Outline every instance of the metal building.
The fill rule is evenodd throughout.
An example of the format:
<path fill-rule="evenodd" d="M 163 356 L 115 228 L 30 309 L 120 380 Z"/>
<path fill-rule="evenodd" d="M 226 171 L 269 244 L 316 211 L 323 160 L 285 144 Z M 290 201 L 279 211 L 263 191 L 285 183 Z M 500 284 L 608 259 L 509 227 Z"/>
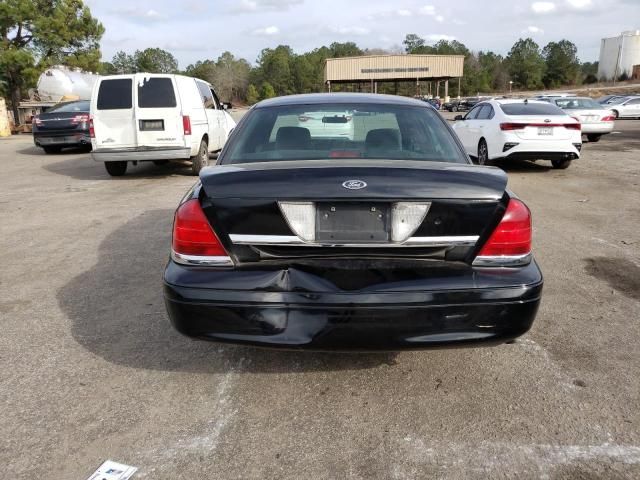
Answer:
<path fill-rule="evenodd" d="M 415 82 L 419 91 L 420 81 L 435 82 L 435 88 L 432 94 L 439 95 L 440 82 L 444 82 L 444 96 L 449 97 L 449 80 L 455 78 L 460 79 L 463 75 L 464 55 L 374 55 L 369 56 L 334 58 L 327 59 L 325 65 L 325 82 L 330 92 L 332 84 L 349 83 L 358 84 L 360 88 L 364 85 L 369 85 L 372 92 L 377 92 L 377 84 L 381 82 Z"/>
<path fill-rule="evenodd" d="M 620 77 L 625 72 L 630 79 L 633 76 L 633 70 L 635 65 L 640 65 L 640 30 L 622 32 L 620 36 L 602 39 L 600 53 L 598 69 L 598 79 L 603 80 L 614 80 Z"/>

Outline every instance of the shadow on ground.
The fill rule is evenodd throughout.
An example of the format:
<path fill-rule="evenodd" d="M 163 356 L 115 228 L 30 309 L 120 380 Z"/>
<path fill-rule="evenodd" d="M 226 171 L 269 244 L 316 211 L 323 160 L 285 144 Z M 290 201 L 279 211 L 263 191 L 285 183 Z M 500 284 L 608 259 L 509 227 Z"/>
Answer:
<path fill-rule="evenodd" d="M 153 210 L 139 216 L 109 234 L 100 245 L 97 263 L 89 270 L 77 276 L 59 290 L 57 296 L 61 310 L 72 320 L 72 334 L 75 340 L 86 349 L 110 362 L 130 367 L 157 370 L 214 373 L 229 371 L 273 373 L 306 371 L 356 370 L 376 367 L 382 364 L 393 364 L 396 354 L 340 354 L 275 351 L 194 341 L 182 336 L 173 330 L 165 313 L 162 294 L 162 273 L 169 249 L 173 210 Z"/>

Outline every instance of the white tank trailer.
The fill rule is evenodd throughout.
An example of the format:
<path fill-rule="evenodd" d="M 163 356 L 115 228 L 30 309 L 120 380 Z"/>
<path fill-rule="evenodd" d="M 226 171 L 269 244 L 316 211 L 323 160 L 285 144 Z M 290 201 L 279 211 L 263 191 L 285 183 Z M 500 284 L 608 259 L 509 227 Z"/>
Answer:
<path fill-rule="evenodd" d="M 100 76 L 96 74 L 84 72 L 79 69 L 71 69 L 64 66 L 56 66 L 48 69 L 40 75 L 37 85 L 37 92 L 40 100 L 45 101 L 58 102 L 64 99 L 69 99 L 90 100 L 93 87 L 96 81 Z"/>

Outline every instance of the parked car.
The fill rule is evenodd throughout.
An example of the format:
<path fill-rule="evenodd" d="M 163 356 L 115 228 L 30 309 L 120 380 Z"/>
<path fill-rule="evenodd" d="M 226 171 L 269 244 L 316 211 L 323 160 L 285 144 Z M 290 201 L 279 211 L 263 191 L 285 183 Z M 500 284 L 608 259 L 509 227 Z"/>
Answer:
<path fill-rule="evenodd" d="M 440 110 L 442 105 L 442 101 L 438 98 L 430 98 L 432 99 L 427 99 L 426 102 L 433 106 L 436 110 Z"/>
<path fill-rule="evenodd" d="M 91 104 L 91 139 L 93 147 L 92 156 L 94 160 L 104 162 L 107 172 L 113 176 L 125 175 L 128 162 L 152 161 L 160 163 L 176 159 L 190 159 L 194 175 L 209 163 L 209 153 L 221 150 L 236 123 L 226 110 L 231 106 L 221 102 L 210 84 L 202 80 L 185 76 L 165 74 L 138 73 L 103 77 L 95 84 Z"/>
<path fill-rule="evenodd" d="M 32 124 L 33 139 L 35 145 L 42 148 L 46 154 L 58 153 L 65 147 L 91 147 L 91 141 L 89 129 L 89 101 L 71 101 L 57 104 L 45 112 L 33 117 Z"/>
<path fill-rule="evenodd" d="M 456 112 L 464 110 L 466 110 L 466 106 L 461 99 L 452 99 L 448 102 L 446 102 L 442 105 L 442 109 L 444 109 L 450 112 Z"/>
<path fill-rule="evenodd" d="M 597 102 L 604 105 L 604 104 L 608 104 L 614 102 L 616 99 L 625 98 L 624 96 L 616 95 L 606 95 L 600 97 L 596 99 L 596 103 Z"/>
<path fill-rule="evenodd" d="M 629 96 L 631 97 L 626 97 L 612 104 L 608 105 L 616 119 L 619 118 L 640 118 L 640 96 Z"/>
<path fill-rule="evenodd" d="M 498 159 L 551 160 L 553 167 L 561 169 L 567 168 L 573 160 L 579 158 L 582 144 L 580 122 L 568 115 L 558 107 L 542 101 L 516 100 L 490 100 L 479 104 L 464 116 L 457 116 L 453 128 L 470 156 L 476 158 L 479 164 L 489 164 Z"/>
<path fill-rule="evenodd" d="M 306 128 L 311 132 L 311 136 L 315 138 L 345 138 L 352 141 L 354 137 L 354 111 L 319 112 L 311 111 L 300 114 L 292 125 Z M 283 127 L 288 125 L 279 125 Z"/>
<path fill-rule="evenodd" d="M 564 98 L 548 98 L 547 101 L 561 108 L 569 115 L 577 119 L 581 124 L 581 128 L 582 134 L 586 135 L 590 143 L 600 141 L 601 136 L 612 132 L 614 128 L 614 123 L 615 117 L 611 110 L 607 108 L 588 97 L 566 97 Z"/>
<path fill-rule="evenodd" d="M 531 222 L 529 208 L 506 188 L 507 174 L 496 168 L 474 166 L 446 121 L 423 101 L 395 96 L 359 94 L 316 94 L 281 97 L 261 102 L 247 113 L 219 156 L 216 166 L 200 172 L 200 180 L 186 195 L 175 213 L 171 255 L 164 273 L 164 297 L 171 322 L 181 333 L 199 339 L 273 347 L 327 350 L 388 350 L 499 344 L 520 336 L 530 328 L 539 305 L 543 279 L 531 253 Z M 337 111 L 353 111 L 357 119 L 353 140 L 324 138 L 301 126 L 289 126 L 300 114 L 331 115 Z"/>

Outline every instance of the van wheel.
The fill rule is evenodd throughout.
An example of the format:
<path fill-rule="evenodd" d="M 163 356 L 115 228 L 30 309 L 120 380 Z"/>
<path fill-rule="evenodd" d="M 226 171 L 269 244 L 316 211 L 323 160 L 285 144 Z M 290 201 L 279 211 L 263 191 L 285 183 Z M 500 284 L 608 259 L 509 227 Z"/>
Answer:
<path fill-rule="evenodd" d="M 552 160 L 552 165 L 554 169 L 567 169 L 570 165 L 572 160 L 568 159 L 563 159 L 561 160 Z"/>
<path fill-rule="evenodd" d="M 62 148 L 63 147 L 57 146 L 46 146 L 42 148 L 46 154 L 56 154 L 61 152 Z"/>
<path fill-rule="evenodd" d="M 111 162 L 106 162 L 104 163 L 106 171 L 108 172 L 110 176 L 123 176 L 127 169 L 127 161 L 113 161 Z"/>
<path fill-rule="evenodd" d="M 588 133 L 587 138 L 590 143 L 595 143 L 599 141 L 601 137 L 601 135 L 599 134 L 589 134 Z"/>
<path fill-rule="evenodd" d="M 197 155 L 191 158 L 192 164 L 192 171 L 193 175 L 199 175 L 201 169 L 207 166 L 209 161 L 208 152 L 208 148 L 207 142 L 203 139 L 200 144 L 200 147 Z"/>

